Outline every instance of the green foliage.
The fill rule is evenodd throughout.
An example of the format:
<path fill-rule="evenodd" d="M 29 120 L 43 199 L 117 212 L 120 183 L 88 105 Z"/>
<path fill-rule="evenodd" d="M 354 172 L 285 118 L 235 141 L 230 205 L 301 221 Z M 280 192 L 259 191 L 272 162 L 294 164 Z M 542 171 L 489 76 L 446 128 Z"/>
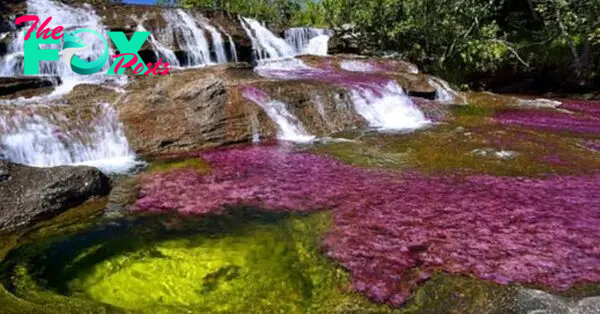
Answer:
<path fill-rule="evenodd" d="M 592 82 L 600 71 L 600 2 L 596 0 L 336 0 L 230 0 L 171 0 L 184 7 L 223 10 L 259 19 L 276 28 L 304 25 L 313 26 L 324 26 L 353 32 L 357 39 L 360 50 L 369 53 L 392 52 L 417 64 L 426 71 L 439 74 L 450 80 L 458 81 L 472 73 L 491 73 L 509 68 L 517 72 L 538 71 L 571 80 L 580 85 Z"/>

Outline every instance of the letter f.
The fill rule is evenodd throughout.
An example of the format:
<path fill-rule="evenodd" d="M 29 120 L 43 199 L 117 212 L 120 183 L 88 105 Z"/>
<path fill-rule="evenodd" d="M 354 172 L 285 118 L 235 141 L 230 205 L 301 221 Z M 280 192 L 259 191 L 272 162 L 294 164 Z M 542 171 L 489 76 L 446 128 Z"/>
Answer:
<path fill-rule="evenodd" d="M 45 60 L 50 61 L 59 61 L 59 53 L 58 49 L 40 49 L 39 44 L 60 44 L 60 39 L 56 39 L 50 38 L 45 39 L 41 36 L 39 39 L 34 36 L 30 36 L 29 39 L 25 40 L 24 47 L 24 75 L 39 75 L 39 61 Z"/>

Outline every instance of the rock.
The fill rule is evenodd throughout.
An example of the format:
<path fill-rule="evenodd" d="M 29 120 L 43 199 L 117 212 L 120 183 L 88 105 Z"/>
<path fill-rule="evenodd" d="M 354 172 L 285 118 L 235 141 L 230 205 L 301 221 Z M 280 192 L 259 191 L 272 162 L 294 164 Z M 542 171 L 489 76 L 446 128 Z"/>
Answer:
<path fill-rule="evenodd" d="M 40 220 L 47 219 L 57 215 L 72 207 L 78 206 L 90 198 L 108 194 L 110 189 L 110 181 L 103 173 L 92 167 L 78 167 L 66 166 L 46 168 L 39 168 L 16 164 L 5 161 L 0 161 L 0 231 L 12 229 L 30 224 Z"/>
<path fill-rule="evenodd" d="M 33 77 L 2 77 L 0 80 L 0 99 L 5 98 L 31 97 L 40 95 L 52 91 L 53 87 L 52 81 L 47 78 Z M 56 76 L 53 80 L 60 81 Z"/>
<path fill-rule="evenodd" d="M 134 203 L 138 196 L 138 191 L 137 180 L 135 176 L 125 176 L 114 179 L 113 183 L 113 187 L 108 197 L 108 202 L 106 206 L 106 212 L 112 214 L 125 212 L 130 205 Z"/>
<path fill-rule="evenodd" d="M 507 160 L 511 160 L 516 158 L 519 154 L 518 152 L 512 151 L 501 150 L 497 150 L 493 148 L 479 148 L 471 151 L 471 154 L 475 156 L 484 157 L 494 157 L 500 159 Z"/>
<path fill-rule="evenodd" d="M 519 107 L 530 108 L 538 109 L 543 108 L 554 109 L 558 108 L 561 104 L 561 103 L 562 102 L 553 100 L 541 98 L 538 98 L 534 99 L 517 99 L 517 104 L 515 105 Z"/>
<path fill-rule="evenodd" d="M 254 113 L 261 117 L 265 115 L 258 106 L 240 97 L 234 84 L 241 79 L 234 77 L 239 69 L 235 66 L 229 74 L 230 65 L 182 71 L 166 76 L 151 76 L 138 78 L 128 90 L 127 95 L 114 104 L 125 127 L 125 132 L 130 144 L 135 151 L 142 154 L 154 154 L 189 151 L 249 140 L 251 138 L 250 115 Z M 261 120 L 267 120 L 264 116 Z"/>
<path fill-rule="evenodd" d="M 345 88 L 331 84 L 320 82 L 294 80 L 289 81 L 270 81 L 255 83 L 254 86 L 267 93 L 274 100 L 280 101 L 286 104 L 287 110 L 300 120 L 303 126 L 309 134 L 320 136 L 325 136 L 346 130 L 357 128 L 365 128 L 367 124 L 363 117 L 358 114 L 353 106 L 350 92 Z"/>

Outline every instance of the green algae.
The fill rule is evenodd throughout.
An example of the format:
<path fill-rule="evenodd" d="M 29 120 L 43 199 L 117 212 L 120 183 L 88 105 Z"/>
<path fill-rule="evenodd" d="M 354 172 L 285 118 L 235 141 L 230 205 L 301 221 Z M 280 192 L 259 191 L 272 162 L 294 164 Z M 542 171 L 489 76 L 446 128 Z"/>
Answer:
<path fill-rule="evenodd" d="M 205 172 L 209 170 L 209 166 L 207 162 L 197 157 L 191 158 L 179 158 L 159 159 L 152 161 L 150 166 L 147 172 L 163 172 L 168 171 L 173 169 L 194 168 L 200 173 Z"/>
<path fill-rule="evenodd" d="M 10 282 L 6 279 L 5 272 L 10 264 L 5 261 L 0 266 L 1 275 L 4 285 L 0 285 L 0 313 L 4 314 L 53 313 L 121 313 L 118 309 L 85 300 L 70 298 L 42 289 L 31 277 L 26 268 L 22 265 L 15 266 L 10 273 Z M 47 246 L 49 237 L 73 234 L 89 227 L 91 222 L 104 207 L 106 203 L 106 198 L 91 200 L 65 212 L 47 221 L 41 222 L 27 229 L 8 234 L 0 235 L 0 260 L 4 260 L 11 250 L 22 245 L 35 242 L 37 247 Z"/>
<path fill-rule="evenodd" d="M 269 311 L 291 313 L 330 313 L 352 308 L 367 312 L 387 312 L 393 310 L 386 306 L 373 304 L 362 297 L 351 292 L 348 274 L 334 265 L 320 251 L 320 236 L 328 228 L 329 214 L 325 212 L 309 215 L 262 213 L 251 210 L 236 210 L 225 216 L 201 218 L 162 216 L 138 217 L 97 227 L 73 237 L 30 243 L 11 252 L 3 266 L 3 279 L 10 292 L 25 302 L 38 304 L 57 303 L 69 308 L 57 308 L 59 312 L 76 312 L 89 306 L 96 312 L 112 311 L 118 308 L 126 311 L 168 313 L 261 313 Z M 15 308 L 23 307 L 14 303 Z"/>
<path fill-rule="evenodd" d="M 493 102 L 487 104 L 481 101 L 467 106 L 450 106 L 453 117 L 450 121 L 425 129 L 406 134 L 380 134 L 368 133 L 354 134 L 354 142 L 335 143 L 317 146 L 312 150 L 317 153 L 330 155 L 351 164 L 363 167 L 402 171 L 417 170 L 430 174 L 458 173 L 471 174 L 484 174 L 504 176 L 532 176 L 551 173 L 556 174 L 577 174 L 600 170 L 600 159 L 597 154 L 593 154 L 580 143 L 586 138 L 576 134 L 539 131 L 519 127 L 499 125 L 490 118 L 501 105 Z M 515 154 L 505 159 L 492 154 L 482 156 L 478 151 L 509 152 Z"/>

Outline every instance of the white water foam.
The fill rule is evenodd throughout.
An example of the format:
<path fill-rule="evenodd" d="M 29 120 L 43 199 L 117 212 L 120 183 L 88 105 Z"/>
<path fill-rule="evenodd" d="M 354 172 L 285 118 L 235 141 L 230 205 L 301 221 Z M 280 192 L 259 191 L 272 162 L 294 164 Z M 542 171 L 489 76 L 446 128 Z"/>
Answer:
<path fill-rule="evenodd" d="M 44 167 L 64 165 L 84 165 L 95 166 L 106 172 L 125 172 L 136 165 L 135 155 L 129 146 L 123 130 L 123 125 L 118 120 L 116 110 L 107 104 L 100 104 L 89 113 L 81 112 L 76 115 L 82 115 L 91 114 L 93 118 L 89 121 L 61 113 L 61 105 L 50 106 L 14 107 L 0 111 L 0 147 L 2 147 L 2 157 L 13 162 L 40 167 Z"/>
<path fill-rule="evenodd" d="M 167 23 L 167 27 L 164 29 L 155 31 L 150 33 L 148 39 L 155 53 L 156 59 L 162 59 L 163 62 L 168 62 L 170 67 L 179 67 L 180 65 L 179 61 L 176 56 L 174 52 L 169 48 L 172 44 L 173 40 L 173 29 L 171 28 L 169 23 Z M 145 14 L 140 20 L 134 16 L 131 17 L 137 25 L 135 30 L 141 32 L 146 32 L 147 30 L 143 25 L 143 24 L 147 17 Z M 161 40 L 157 40 L 157 39 L 154 35 L 156 32 Z M 164 41 L 167 44 L 163 44 Z"/>
<path fill-rule="evenodd" d="M 447 82 L 436 77 L 430 77 L 428 81 L 436 90 L 436 100 L 443 102 L 450 103 L 462 100 L 464 103 L 464 100 L 458 92 L 451 88 Z"/>
<path fill-rule="evenodd" d="M 275 100 L 267 99 L 252 92 L 244 92 L 243 96 L 252 101 L 261 107 L 273 122 L 277 125 L 278 129 L 277 139 L 282 140 L 301 143 L 308 143 L 314 141 L 315 136 L 309 134 L 296 116 L 289 112 L 285 103 Z"/>
<path fill-rule="evenodd" d="M 397 83 L 390 81 L 385 87 L 376 89 L 368 88 L 354 88 L 351 90 L 353 103 L 356 111 L 368 122 L 369 126 L 383 130 L 410 130 L 423 127 L 431 123 L 424 115 L 411 101 Z"/>
<path fill-rule="evenodd" d="M 227 63 L 227 57 L 225 51 L 224 42 L 222 36 L 218 30 L 209 23 L 211 22 L 202 17 L 203 18 L 199 19 L 201 26 L 210 33 L 213 47 L 215 52 L 216 59 L 216 63 Z"/>
<path fill-rule="evenodd" d="M 203 30 L 198 27 L 194 18 L 182 9 L 176 9 L 174 10 L 166 10 L 164 17 L 166 21 L 174 30 L 179 47 L 186 52 L 186 64 L 183 66 L 202 66 L 211 64 L 209 44 L 205 37 Z"/>
<path fill-rule="evenodd" d="M 255 68 L 255 72 L 262 76 L 281 79 L 305 79 L 329 81 L 333 84 L 339 84 L 349 89 L 355 110 L 359 114 L 368 122 L 369 126 L 381 130 L 411 130 L 423 127 L 431 123 L 413 103 L 396 82 L 391 80 L 384 83 L 378 80 L 373 81 L 355 82 L 351 79 L 345 77 L 345 74 L 311 67 L 300 60 L 295 58 L 285 58 L 287 59 L 265 61 Z"/>
<path fill-rule="evenodd" d="M 294 49 L 296 55 L 302 54 L 323 55 L 327 55 L 328 49 L 328 42 L 332 32 L 326 29 L 302 27 L 297 27 L 295 28 L 290 28 L 284 32 L 285 41 Z"/>

